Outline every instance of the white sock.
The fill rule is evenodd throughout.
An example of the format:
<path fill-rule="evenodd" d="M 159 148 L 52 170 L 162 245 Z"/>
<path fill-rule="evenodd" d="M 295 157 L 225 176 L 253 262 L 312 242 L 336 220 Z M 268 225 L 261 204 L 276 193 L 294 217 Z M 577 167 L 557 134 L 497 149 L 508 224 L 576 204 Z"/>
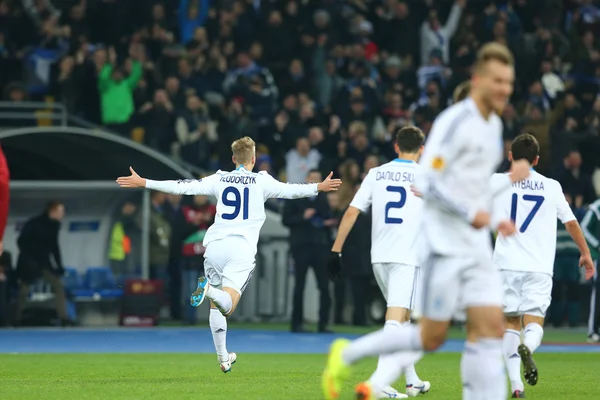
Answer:
<path fill-rule="evenodd" d="M 407 353 L 401 352 L 395 352 L 397 353 L 384 354 L 380 355 L 378 362 L 377 368 L 370 378 L 369 381 L 375 393 L 378 393 L 396 381 L 402 373 L 404 368 L 411 368 L 413 374 L 416 376 L 413 364 L 407 367 L 406 364 Z M 403 324 L 394 320 L 388 320 L 382 329 L 387 332 L 396 332 Z"/>
<path fill-rule="evenodd" d="M 502 339 L 492 339 L 486 338 L 474 343 L 467 342 L 464 349 L 461 361 L 461 371 L 463 386 L 463 400 L 505 400 L 507 396 L 506 373 L 502 355 Z"/>
<path fill-rule="evenodd" d="M 218 356 L 219 362 L 223 362 L 228 361 L 229 355 L 226 346 L 227 320 L 218 309 L 210 308 L 209 323 L 212 335 L 215 348 Z"/>
<path fill-rule="evenodd" d="M 345 363 L 352 364 L 366 357 L 392 353 L 403 351 L 421 351 L 423 348 L 421 338 L 420 326 L 409 324 L 400 326 L 395 329 L 382 329 L 355 340 L 345 349 L 342 355 Z"/>
<path fill-rule="evenodd" d="M 207 291 L 206 296 L 218 309 L 223 315 L 227 315 L 231 311 L 232 305 L 232 299 L 230 295 L 226 292 L 220 289 L 216 288 L 210 285 Z"/>
<path fill-rule="evenodd" d="M 511 329 L 506 329 L 503 339 L 503 351 L 509 379 L 511 383 L 511 392 L 515 392 L 516 390 L 523 391 L 524 389 L 524 385 L 521 378 L 521 360 L 518 354 L 518 347 L 521 343 L 521 334 L 519 331 Z"/>
<path fill-rule="evenodd" d="M 378 367 L 376 371 L 369 380 L 374 393 L 379 393 L 386 388 L 396 382 L 399 377 L 409 368 L 412 368 L 412 372 L 417 380 L 407 380 L 407 385 L 420 382 L 414 370 L 414 364 L 420 360 L 424 355 L 423 351 L 406 351 L 404 352 L 397 352 L 389 355 L 385 355 L 386 359 L 383 363 L 378 363 Z M 382 361 L 382 355 L 379 360 Z"/>
<path fill-rule="evenodd" d="M 421 381 L 416 372 L 415 367 L 415 361 L 406 367 L 404 370 L 406 386 L 410 386 L 412 385 L 419 384 Z M 423 353 L 421 352 L 420 351 L 421 357 L 419 357 L 419 359 L 421 358 Z"/>
<path fill-rule="evenodd" d="M 542 326 L 536 323 L 529 323 L 526 327 L 525 325 L 523 342 L 533 354 L 541 344 L 543 336 L 544 331 Z"/>

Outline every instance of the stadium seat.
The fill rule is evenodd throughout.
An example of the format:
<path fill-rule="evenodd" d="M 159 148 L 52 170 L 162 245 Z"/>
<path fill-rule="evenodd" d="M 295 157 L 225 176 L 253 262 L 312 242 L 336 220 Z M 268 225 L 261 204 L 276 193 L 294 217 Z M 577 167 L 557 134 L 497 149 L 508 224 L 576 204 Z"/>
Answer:
<path fill-rule="evenodd" d="M 84 288 L 90 291 L 92 296 L 96 294 L 106 298 L 114 298 L 122 296 L 123 292 L 120 288 L 118 290 L 112 270 L 108 267 L 90 267 L 86 272 L 84 280 Z"/>
<path fill-rule="evenodd" d="M 63 279 L 64 284 L 66 290 L 74 291 L 82 288 L 82 280 L 76 268 L 70 267 L 65 267 L 65 273 Z"/>

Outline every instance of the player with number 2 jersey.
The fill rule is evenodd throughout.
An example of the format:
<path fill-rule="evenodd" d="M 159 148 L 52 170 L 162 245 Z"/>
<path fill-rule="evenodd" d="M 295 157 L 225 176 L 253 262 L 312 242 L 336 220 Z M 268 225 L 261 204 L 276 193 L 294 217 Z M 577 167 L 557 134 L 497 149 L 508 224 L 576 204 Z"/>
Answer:
<path fill-rule="evenodd" d="M 329 264 L 330 276 L 335 277 L 341 270 L 341 253 L 344 242 L 360 212 L 366 212 L 371 208 L 372 225 L 371 248 L 371 258 L 375 277 L 379 287 L 387 303 L 386 322 L 383 329 L 392 334 L 410 321 L 410 313 L 415 307 L 415 302 L 418 297 L 419 269 L 421 216 L 423 209 L 423 201 L 412 192 L 411 188 L 420 166 L 416 163 L 422 151 L 425 137 L 421 130 L 413 126 L 407 126 L 398 130 L 394 147 L 398 156 L 395 160 L 370 170 L 352 201 L 340 224 Z M 367 383 L 358 385 L 357 391 L 361 391 L 364 385 L 368 385 L 377 398 L 402 398 L 413 397 L 429 391 L 430 383 L 419 378 L 413 364 L 409 363 L 404 370 L 397 367 L 403 364 L 404 354 L 400 353 L 380 355 L 377 369 Z M 391 386 L 403 371 L 406 379 L 406 395 L 400 393 Z"/>
<path fill-rule="evenodd" d="M 270 198 L 290 199 L 315 196 L 319 191 L 328 191 L 337 190 L 341 183 L 340 179 L 331 179 L 332 173 L 322 182 L 311 184 L 288 184 L 277 181 L 265 172 L 251 173 L 256 161 L 254 141 L 247 136 L 236 141 L 232 145 L 233 159 L 236 169 L 230 172 L 220 171 L 203 179 L 187 180 L 156 181 L 142 178 L 131 169 L 132 176 L 118 178 L 117 183 L 122 187 L 142 187 L 167 193 L 183 195 L 204 195 L 216 197 L 217 201 L 215 222 L 208 230 L 204 238 L 205 254 L 205 277 L 199 277 L 197 290 L 191 296 L 192 305 L 198 307 L 207 297 L 211 302 L 210 325 L 220 365 L 223 372 L 228 372 L 237 358 L 236 353 L 228 353 L 226 347 L 227 316 L 234 311 L 245 288 L 251 278 L 254 269 L 260 230 L 266 218 L 264 203 Z"/>
<path fill-rule="evenodd" d="M 532 357 L 533 352 L 538 348 L 542 340 L 544 319 L 551 300 L 553 270 L 557 236 L 557 218 L 563 223 L 578 247 L 582 255 L 581 264 L 586 267 L 588 279 L 593 275 L 593 266 L 589 250 L 582 232 L 558 182 L 532 170 L 529 177 L 525 180 L 513 183 L 511 188 L 504 191 L 494 199 L 494 219 L 510 218 L 515 224 L 517 230 L 516 234 L 508 237 L 500 235 L 496 241 L 493 258 L 494 264 L 502 273 L 504 293 L 504 311 L 507 322 L 503 345 L 513 398 L 524 398 L 524 386 L 520 376 L 520 364 L 523 363 L 525 380 L 533 386 L 537 383 L 538 371 Z M 538 163 L 539 145 L 535 137 L 529 134 L 521 134 L 513 141 L 509 157 L 510 161 L 527 160 L 533 167 Z M 498 182 L 506 179 L 504 174 L 494 174 L 491 179 L 491 186 L 496 186 Z M 521 329 L 525 328 L 521 345 Z"/>

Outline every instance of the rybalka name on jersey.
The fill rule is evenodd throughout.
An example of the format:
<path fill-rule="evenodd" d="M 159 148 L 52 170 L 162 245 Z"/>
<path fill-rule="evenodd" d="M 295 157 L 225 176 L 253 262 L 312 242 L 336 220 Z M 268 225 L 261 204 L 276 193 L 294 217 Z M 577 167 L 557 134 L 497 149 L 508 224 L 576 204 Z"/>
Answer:
<path fill-rule="evenodd" d="M 544 186 L 543 182 L 539 181 L 523 180 L 525 181 L 516 182 L 512 184 L 513 188 L 518 188 L 528 190 L 538 191 L 542 191 L 544 190 Z"/>

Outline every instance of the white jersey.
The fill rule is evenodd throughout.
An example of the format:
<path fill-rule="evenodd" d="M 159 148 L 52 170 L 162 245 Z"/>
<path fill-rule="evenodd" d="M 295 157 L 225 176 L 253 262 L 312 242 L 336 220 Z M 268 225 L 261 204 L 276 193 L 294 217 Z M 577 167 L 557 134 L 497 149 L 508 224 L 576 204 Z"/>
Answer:
<path fill-rule="evenodd" d="M 397 159 L 381 166 L 371 169 L 365 178 L 350 205 L 365 213 L 372 205 L 372 220 L 371 257 L 372 263 L 389 263 L 406 264 L 415 266 L 419 265 L 417 258 L 419 254 L 418 243 L 418 233 L 420 229 L 423 201 L 412 193 L 411 189 L 416 171 L 421 167 L 412 161 Z"/>
<path fill-rule="evenodd" d="M 472 257 L 475 252 L 484 251 L 487 257 L 491 257 L 490 229 L 475 230 L 470 224 L 478 211 L 491 211 L 492 193 L 499 189 L 490 187 L 489 181 L 502 159 L 503 152 L 501 119 L 495 114 L 491 114 L 486 121 L 470 97 L 463 101 L 449 107 L 440 114 L 434 122 L 420 162 L 423 167 L 415 182 L 415 186 L 422 194 L 425 201 L 423 224 L 423 231 L 431 252 L 441 255 Z M 508 188 L 509 178 L 505 178 L 504 185 Z"/>
<path fill-rule="evenodd" d="M 162 181 L 147 180 L 146 188 L 173 194 L 186 195 L 204 195 L 216 197 L 217 201 L 215 222 L 208 230 L 204 239 L 204 247 L 214 241 L 222 239 L 228 236 L 243 236 L 256 251 L 260 230 L 266 218 L 264 206 L 265 201 L 270 198 L 292 199 L 306 197 L 317 196 L 317 184 L 288 184 L 277 181 L 265 172 L 253 173 L 241 167 L 231 172 L 219 171 L 212 175 L 202 179 L 194 180 Z"/>
<path fill-rule="evenodd" d="M 567 202 L 559 183 L 532 170 L 530 177 L 523 181 L 514 183 L 510 189 L 503 192 L 494 199 L 494 218 L 507 220 L 512 219 L 515 223 L 517 230 L 516 234 L 508 237 L 498 236 L 494 252 L 494 265 L 501 270 L 507 270 L 529 272 L 537 272 L 552 275 L 556 249 L 557 231 L 557 218 L 565 223 L 576 219 Z M 504 174 L 495 174 L 491 179 L 492 181 L 502 179 Z"/>

